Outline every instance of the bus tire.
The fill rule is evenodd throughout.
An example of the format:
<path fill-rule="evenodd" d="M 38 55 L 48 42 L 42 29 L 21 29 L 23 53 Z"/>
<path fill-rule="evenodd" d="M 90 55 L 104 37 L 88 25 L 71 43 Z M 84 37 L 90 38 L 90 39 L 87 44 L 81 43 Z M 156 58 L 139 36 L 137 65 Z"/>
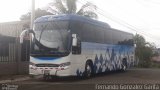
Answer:
<path fill-rule="evenodd" d="M 93 74 L 93 65 L 92 61 L 87 61 L 85 65 L 84 77 L 86 78 L 90 78 Z"/>
<path fill-rule="evenodd" d="M 122 69 L 120 70 L 125 71 L 127 70 L 127 60 L 124 58 L 122 62 Z"/>
<path fill-rule="evenodd" d="M 43 80 L 46 80 L 47 81 L 51 79 L 49 75 L 43 75 Z"/>

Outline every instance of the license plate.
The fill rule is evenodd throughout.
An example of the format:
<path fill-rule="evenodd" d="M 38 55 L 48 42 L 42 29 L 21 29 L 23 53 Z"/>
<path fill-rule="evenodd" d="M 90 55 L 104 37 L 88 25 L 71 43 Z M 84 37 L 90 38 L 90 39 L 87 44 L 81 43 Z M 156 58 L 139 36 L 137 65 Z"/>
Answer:
<path fill-rule="evenodd" d="M 50 70 L 44 70 L 44 74 L 47 75 L 51 74 L 50 73 Z"/>

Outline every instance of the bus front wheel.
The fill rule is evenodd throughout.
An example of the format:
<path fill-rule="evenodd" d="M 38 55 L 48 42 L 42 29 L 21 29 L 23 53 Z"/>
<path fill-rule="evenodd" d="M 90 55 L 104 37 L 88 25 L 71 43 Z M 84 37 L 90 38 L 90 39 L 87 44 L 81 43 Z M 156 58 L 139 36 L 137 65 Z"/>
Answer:
<path fill-rule="evenodd" d="M 93 65 L 91 61 L 87 61 L 85 67 L 84 77 L 86 78 L 90 78 L 93 74 Z"/>
<path fill-rule="evenodd" d="M 51 78 L 51 76 L 47 75 L 43 75 L 43 79 L 46 80 L 50 80 Z"/>

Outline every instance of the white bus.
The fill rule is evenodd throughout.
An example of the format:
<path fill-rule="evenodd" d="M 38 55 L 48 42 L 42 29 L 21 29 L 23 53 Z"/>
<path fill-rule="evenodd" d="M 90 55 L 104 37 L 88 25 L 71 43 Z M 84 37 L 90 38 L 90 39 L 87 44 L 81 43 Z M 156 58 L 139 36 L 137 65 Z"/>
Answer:
<path fill-rule="evenodd" d="M 75 15 L 51 15 L 47 16 L 43 16 L 35 20 L 34 25 L 34 29 L 29 31 L 32 31 L 31 49 L 30 54 L 30 60 L 29 73 L 33 75 L 44 75 L 44 79 L 50 76 L 80 76 L 89 77 L 97 73 L 106 72 L 116 70 L 125 70 L 130 67 L 135 65 L 134 64 L 134 51 L 135 49 L 133 41 L 133 35 L 129 33 L 118 30 L 111 28 L 108 24 L 98 21 L 86 17 Z"/>

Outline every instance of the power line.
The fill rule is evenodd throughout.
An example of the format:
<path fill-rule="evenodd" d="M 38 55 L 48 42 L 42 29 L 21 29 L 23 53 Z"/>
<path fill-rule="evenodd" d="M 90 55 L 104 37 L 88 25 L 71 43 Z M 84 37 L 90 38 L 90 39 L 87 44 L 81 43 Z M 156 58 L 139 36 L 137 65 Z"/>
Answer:
<path fill-rule="evenodd" d="M 100 11 L 95 11 L 104 17 L 109 19 L 119 24 L 128 28 L 133 31 L 138 32 L 141 34 L 151 38 L 152 40 L 154 36 L 150 34 L 146 34 L 145 32 L 141 31 L 142 32 L 136 30 L 141 30 L 135 27 L 136 26 L 131 25 L 124 21 L 115 17 L 109 13 L 105 11 L 104 11 L 98 7 L 96 8 Z M 81 3 L 83 5 L 82 1 L 83 2 L 82 0 L 81 0 L 82 2 L 79 1 L 79 3 Z M 104 12 L 108 14 L 106 16 L 104 13 Z M 87 2 L 89 1 L 83 0 Z M 154 37 L 154 39 L 155 39 L 155 38 Z M 157 38 L 156 37 L 156 39 L 157 39 Z"/>

